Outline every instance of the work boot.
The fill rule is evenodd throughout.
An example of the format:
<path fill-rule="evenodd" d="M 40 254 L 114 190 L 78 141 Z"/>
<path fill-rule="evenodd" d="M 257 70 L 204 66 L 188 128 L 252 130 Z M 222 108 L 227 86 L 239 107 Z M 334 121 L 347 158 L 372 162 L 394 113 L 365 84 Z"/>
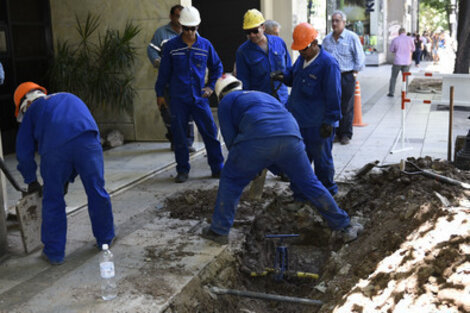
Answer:
<path fill-rule="evenodd" d="M 52 265 L 60 265 L 64 263 L 64 259 L 52 259 L 47 256 L 43 250 L 40 257 L 44 260 L 48 262 Z"/>
<path fill-rule="evenodd" d="M 215 242 L 221 245 L 225 245 L 228 244 L 228 235 L 220 235 L 211 230 L 210 226 L 207 226 L 202 230 L 201 237 Z"/>
<path fill-rule="evenodd" d="M 178 183 L 182 183 L 188 180 L 188 173 L 178 173 L 175 179 L 175 182 Z"/>
<path fill-rule="evenodd" d="M 364 231 L 364 227 L 360 224 L 356 222 L 352 223 L 343 229 L 341 231 L 344 243 L 346 243 L 356 240 L 359 234 L 360 234 Z"/>
<path fill-rule="evenodd" d="M 193 153 L 196 152 L 196 148 L 195 150 L 194 146 L 189 146 L 188 149 L 189 153 Z"/>

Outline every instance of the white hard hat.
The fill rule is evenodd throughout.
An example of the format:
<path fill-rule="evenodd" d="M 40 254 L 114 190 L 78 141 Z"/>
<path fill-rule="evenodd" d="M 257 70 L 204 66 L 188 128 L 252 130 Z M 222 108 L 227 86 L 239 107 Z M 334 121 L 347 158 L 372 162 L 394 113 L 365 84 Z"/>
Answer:
<path fill-rule="evenodd" d="M 185 7 L 181 10 L 180 14 L 179 23 L 184 26 L 198 26 L 201 22 L 200 14 L 198 10 L 194 7 L 192 6 L 188 6 L 190 7 Z"/>
<path fill-rule="evenodd" d="M 233 91 L 238 90 L 242 90 L 242 82 L 232 75 L 230 74 L 223 74 L 217 81 L 215 85 L 215 91 L 216 95 L 220 101 L 226 94 L 227 94 Z"/>

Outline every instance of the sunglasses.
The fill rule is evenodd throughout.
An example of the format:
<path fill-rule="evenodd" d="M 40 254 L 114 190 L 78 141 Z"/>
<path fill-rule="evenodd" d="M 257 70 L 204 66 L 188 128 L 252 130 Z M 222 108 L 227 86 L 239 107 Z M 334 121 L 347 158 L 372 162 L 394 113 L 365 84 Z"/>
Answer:
<path fill-rule="evenodd" d="M 256 28 L 252 29 L 244 30 L 244 31 L 246 35 L 250 35 L 251 33 L 258 34 L 259 32 L 259 28 Z"/>
<path fill-rule="evenodd" d="M 182 26 L 183 31 L 194 31 L 198 28 L 195 26 L 189 27 L 187 26 Z"/>
<path fill-rule="evenodd" d="M 311 47 L 313 43 L 311 43 L 305 48 L 298 51 L 305 51 Z"/>

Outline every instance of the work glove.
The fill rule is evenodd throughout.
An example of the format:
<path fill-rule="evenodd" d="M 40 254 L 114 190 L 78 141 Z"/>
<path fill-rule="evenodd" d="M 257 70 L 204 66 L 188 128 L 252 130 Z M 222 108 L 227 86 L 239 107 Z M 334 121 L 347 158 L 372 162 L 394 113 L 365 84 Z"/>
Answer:
<path fill-rule="evenodd" d="M 333 126 L 328 124 L 322 124 L 320 128 L 320 137 L 322 138 L 326 138 L 330 137 L 333 131 Z"/>
<path fill-rule="evenodd" d="M 167 108 L 168 106 L 164 97 L 157 97 L 157 106 L 158 106 L 160 110 L 162 107 Z"/>
<path fill-rule="evenodd" d="M 209 87 L 205 87 L 203 88 L 202 89 L 202 96 L 203 98 L 207 98 L 211 96 L 213 92 L 213 90 Z"/>
<path fill-rule="evenodd" d="M 41 198 L 42 196 L 42 187 L 39 183 L 38 181 L 34 181 L 28 185 L 27 193 L 26 193 L 27 195 L 32 194 L 36 192 L 38 192 L 38 194 Z"/>
<path fill-rule="evenodd" d="M 278 81 L 283 81 L 284 79 L 284 75 L 282 71 L 278 70 L 278 71 L 271 72 L 270 75 L 271 79 Z"/>

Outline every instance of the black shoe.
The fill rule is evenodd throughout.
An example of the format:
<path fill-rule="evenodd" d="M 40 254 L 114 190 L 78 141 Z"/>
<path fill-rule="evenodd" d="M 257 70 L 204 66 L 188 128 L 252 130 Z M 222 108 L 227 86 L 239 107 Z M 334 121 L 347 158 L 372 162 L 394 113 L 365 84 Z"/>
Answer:
<path fill-rule="evenodd" d="M 178 183 L 182 183 L 188 180 L 188 173 L 178 173 L 175 179 L 175 182 Z"/>
<path fill-rule="evenodd" d="M 197 151 L 196 150 L 193 146 L 189 146 L 188 149 L 189 153 L 193 153 Z"/>
<path fill-rule="evenodd" d="M 343 136 L 345 137 L 342 137 L 340 142 L 342 146 L 343 145 L 346 145 L 350 143 L 350 138 L 347 137 L 347 136 Z"/>
<path fill-rule="evenodd" d="M 221 175 L 221 171 L 220 171 L 216 173 L 213 172 L 211 176 L 212 178 L 216 178 L 219 179 Z"/>
<path fill-rule="evenodd" d="M 206 239 L 211 240 L 221 245 L 225 245 L 228 244 L 228 236 L 226 235 L 220 235 L 211 230 L 210 226 L 206 226 L 202 231 L 201 236 L 202 237 Z"/>
<path fill-rule="evenodd" d="M 386 95 L 389 97 L 394 97 L 394 95 L 389 93 L 389 94 Z"/>

